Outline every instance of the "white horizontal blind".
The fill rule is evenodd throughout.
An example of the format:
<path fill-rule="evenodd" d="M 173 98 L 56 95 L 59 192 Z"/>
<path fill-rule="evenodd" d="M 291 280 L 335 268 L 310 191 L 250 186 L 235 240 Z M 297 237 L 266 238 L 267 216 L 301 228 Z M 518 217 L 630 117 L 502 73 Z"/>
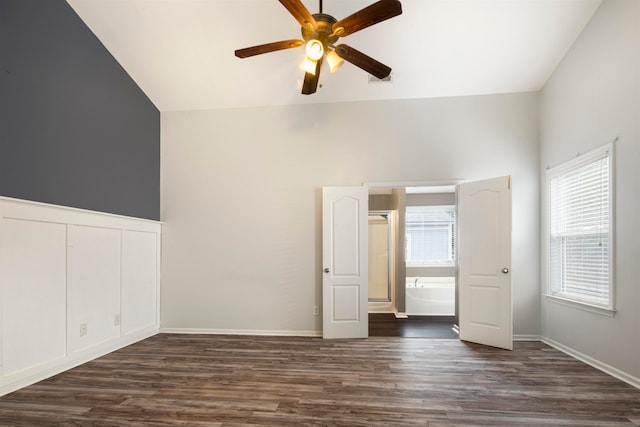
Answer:
<path fill-rule="evenodd" d="M 455 249 L 455 206 L 411 206 L 406 208 L 406 264 L 416 266 L 453 266 Z"/>
<path fill-rule="evenodd" d="M 610 148 L 593 151 L 548 172 L 550 241 L 549 254 L 550 289 L 552 294 L 580 301 L 607 307 L 611 307 L 611 277 L 610 270 L 611 224 L 611 185 Z"/>

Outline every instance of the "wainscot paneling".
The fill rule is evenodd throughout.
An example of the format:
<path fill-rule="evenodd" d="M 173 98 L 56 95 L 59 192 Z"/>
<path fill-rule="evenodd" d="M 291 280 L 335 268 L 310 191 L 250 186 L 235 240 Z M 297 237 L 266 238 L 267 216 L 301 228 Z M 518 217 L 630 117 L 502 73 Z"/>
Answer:
<path fill-rule="evenodd" d="M 157 333 L 159 329 L 159 288 L 160 222 L 0 197 L 0 396 Z"/>
<path fill-rule="evenodd" d="M 40 365 L 46 362 L 63 358 L 66 354 L 65 336 L 66 318 L 65 258 L 66 240 L 66 226 L 62 224 L 7 218 L 2 218 L 1 251 L 0 258 L 1 262 L 2 366 L 3 377 L 14 375 L 31 367 Z"/>
<path fill-rule="evenodd" d="M 155 253 L 159 244 L 159 237 L 158 233 L 151 232 L 124 230 L 123 235 L 122 256 L 122 305 L 121 309 L 122 333 L 128 335 L 159 324 L 159 311 L 155 302 L 159 299 L 158 288 L 158 258 Z"/>

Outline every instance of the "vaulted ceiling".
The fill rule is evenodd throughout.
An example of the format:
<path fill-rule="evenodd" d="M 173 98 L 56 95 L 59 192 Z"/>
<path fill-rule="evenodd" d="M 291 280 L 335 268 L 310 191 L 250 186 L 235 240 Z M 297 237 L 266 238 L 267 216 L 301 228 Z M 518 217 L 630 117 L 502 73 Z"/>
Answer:
<path fill-rule="evenodd" d="M 72 7 L 161 111 L 192 110 L 372 100 L 457 96 L 536 91 L 540 90 L 603 0 L 402 0 L 403 14 L 348 36 L 343 41 L 392 68 L 392 82 L 369 82 L 368 73 L 347 63 L 334 74 L 323 68 L 317 93 L 307 96 L 299 94 L 305 72 L 301 68 L 305 54 L 303 47 L 241 59 L 234 57 L 235 49 L 276 41 L 300 37 L 300 25 L 277 0 L 67 0 Z M 374 0 L 324 0 L 323 12 L 340 19 L 370 4 Z M 311 13 L 318 13 L 318 1 L 302 0 Z"/>

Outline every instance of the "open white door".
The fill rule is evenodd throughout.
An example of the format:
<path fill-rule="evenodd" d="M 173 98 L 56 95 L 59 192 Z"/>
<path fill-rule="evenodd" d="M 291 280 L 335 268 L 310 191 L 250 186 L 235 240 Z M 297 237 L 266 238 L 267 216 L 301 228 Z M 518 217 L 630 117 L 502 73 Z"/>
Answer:
<path fill-rule="evenodd" d="M 460 339 L 482 344 L 511 350 L 513 346 L 512 328 L 512 300 L 510 267 L 511 257 L 511 200 L 510 177 L 500 177 L 492 179 L 461 184 L 458 190 L 458 223 L 459 227 L 458 266 L 459 318 Z"/>
<path fill-rule="evenodd" d="M 368 194 L 367 187 L 323 187 L 323 338 L 366 338 L 368 334 Z"/>

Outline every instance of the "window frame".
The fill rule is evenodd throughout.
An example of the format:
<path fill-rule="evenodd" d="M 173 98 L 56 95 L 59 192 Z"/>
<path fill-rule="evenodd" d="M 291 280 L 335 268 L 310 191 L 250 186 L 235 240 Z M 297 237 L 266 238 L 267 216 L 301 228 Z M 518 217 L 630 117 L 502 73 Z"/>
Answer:
<path fill-rule="evenodd" d="M 445 205 L 407 206 L 405 216 L 405 263 L 406 267 L 415 268 L 447 268 L 456 267 L 457 261 L 456 257 L 457 253 L 457 208 L 455 204 Z M 451 250 L 451 259 L 440 263 L 428 263 L 410 262 L 407 253 L 411 251 L 409 247 L 411 238 L 408 232 L 407 233 L 408 223 L 406 216 L 410 209 L 413 210 L 441 211 L 445 210 L 453 212 L 453 221 L 447 227 L 448 239 L 448 251 Z"/>
<path fill-rule="evenodd" d="M 545 231 L 546 271 L 546 283 L 545 296 L 565 305 L 580 308 L 600 314 L 614 316 L 616 296 L 615 289 L 615 180 L 614 143 L 608 143 L 551 168 L 547 168 L 545 177 L 546 197 L 546 227 Z M 551 208 L 552 201 L 551 184 L 552 179 L 558 176 L 572 172 L 591 163 L 604 159 L 607 159 L 608 167 L 608 230 L 608 304 L 603 304 L 593 300 L 586 299 L 555 291 L 552 287 L 551 256 L 552 231 Z"/>

